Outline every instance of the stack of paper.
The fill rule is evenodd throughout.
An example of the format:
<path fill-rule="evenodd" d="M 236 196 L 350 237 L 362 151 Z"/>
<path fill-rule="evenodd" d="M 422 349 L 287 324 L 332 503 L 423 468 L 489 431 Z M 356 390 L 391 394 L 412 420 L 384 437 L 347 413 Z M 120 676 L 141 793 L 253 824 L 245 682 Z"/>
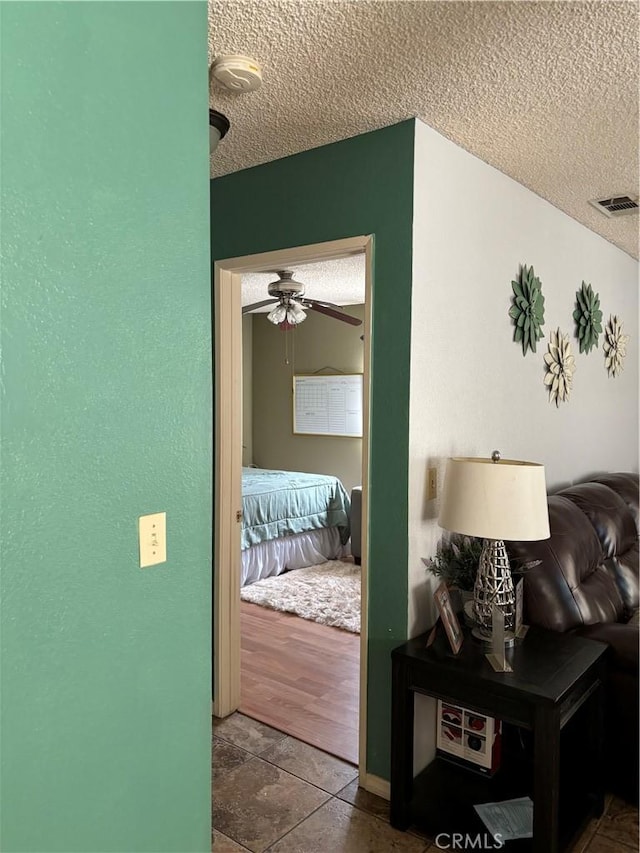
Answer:
<path fill-rule="evenodd" d="M 523 838 L 533 838 L 533 803 L 529 796 L 495 803 L 488 803 L 473 806 L 493 837 L 503 842 Z"/>

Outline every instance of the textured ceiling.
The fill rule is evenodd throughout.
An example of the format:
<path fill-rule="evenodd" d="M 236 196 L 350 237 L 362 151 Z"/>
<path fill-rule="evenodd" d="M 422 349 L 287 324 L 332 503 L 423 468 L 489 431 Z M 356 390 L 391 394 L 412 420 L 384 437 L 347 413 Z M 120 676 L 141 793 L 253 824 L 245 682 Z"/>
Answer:
<path fill-rule="evenodd" d="M 588 199 L 638 190 L 638 88 L 639 6 L 637 0 L 586 2 L 500 2 L 453 2 L 381 0 L 209 0 L 209 61 L 224 53 L 245 53 L 263 65 L 263 85 L 257 92 L 232 95 L 211 81 L 209 104 L 229 117 L 232 128 L 211 159 L 211 175 L 217 176 L 418 116 L 432 127 L 535 192 L 637 258 L 638 254 L 638 215 L 609 220 L 588 204 Z"/>
<path fill-rule="evenodd" d="M 295 266 L 293 279 L 305 285 L 305 296 L 340 305 L 361 304 L 365 302 L 365 254 L 359 254 L 340 259 Z M 271 273 L 242 274 L 242 306 L 248 305 L 269 298 L 267 290 L 268 284 L 278 279 L 277 274 Z M 255 312 L 269 312 L 273 306 L 268 306 Z"/>

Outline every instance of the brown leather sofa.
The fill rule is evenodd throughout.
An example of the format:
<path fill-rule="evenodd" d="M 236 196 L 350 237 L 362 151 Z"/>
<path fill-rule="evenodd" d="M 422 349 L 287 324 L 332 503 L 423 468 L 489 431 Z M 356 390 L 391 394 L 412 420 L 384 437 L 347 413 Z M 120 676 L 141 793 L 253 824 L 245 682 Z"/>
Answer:
<path fill-rule="evenodd" d="M 538 542 L 509 542 L 507 547 L 515 567 L 527 561 L 540 560 L 540 564 L 524 573 L 525 622 L 560 632 L 572 631 L 609 645 L 605 745 L 610 789 L 630 800 L 638 801 L 639 708 L 638 703 L 639 503 L 638 497 L 639 482 L 637 474 L 616 473 L 603 475 L 562 490 L 548 497 L 551 538 Z"/>

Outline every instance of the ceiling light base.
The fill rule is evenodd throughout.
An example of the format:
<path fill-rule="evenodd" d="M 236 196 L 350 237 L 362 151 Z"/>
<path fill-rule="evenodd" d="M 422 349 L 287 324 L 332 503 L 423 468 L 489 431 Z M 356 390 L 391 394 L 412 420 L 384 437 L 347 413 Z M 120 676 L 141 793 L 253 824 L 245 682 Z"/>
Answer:
<path fill-rule="evenodd" d="M 214 152 L 219 142 L 227 133 L 230 127 L 230 123 L 226 116 L 215 110 L 209 108 L 209 131 L 210 153 Z"/>

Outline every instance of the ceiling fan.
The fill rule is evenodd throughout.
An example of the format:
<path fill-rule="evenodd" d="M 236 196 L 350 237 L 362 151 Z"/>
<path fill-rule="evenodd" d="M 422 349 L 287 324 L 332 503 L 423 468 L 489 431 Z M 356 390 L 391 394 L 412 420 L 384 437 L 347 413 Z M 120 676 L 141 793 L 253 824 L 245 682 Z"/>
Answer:
<path fill-rule="evenodd" d="M 283 270 L 278 270 L 273 273 L 279 276 L 278 280 L 268 284 L 268 293 L 271 298 L 243 307 L 241 313 L 246 314 L 268 305 L 276 305 L 267 316 L 268 320 L 284 330 L 291 329 L 306 319 L 306 310 L 312 310 L 341 321 L 356 326 L 362 325 L 362 321 L 341 311 L 338 305 L 304 297 L 305 288 L 303 284 L 293 280 L 293 271 Z"/>

